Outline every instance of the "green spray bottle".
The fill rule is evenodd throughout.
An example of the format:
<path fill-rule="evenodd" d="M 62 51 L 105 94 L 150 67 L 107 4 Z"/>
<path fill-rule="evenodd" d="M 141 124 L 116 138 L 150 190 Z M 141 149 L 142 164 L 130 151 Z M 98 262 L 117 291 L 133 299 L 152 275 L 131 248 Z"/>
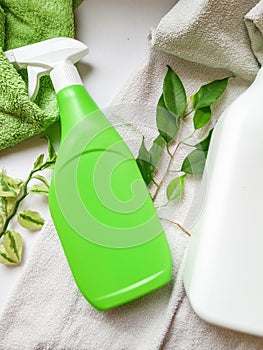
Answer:
<path fill-rule="evenodd" d="M 56 38 L 8 51 L 5 53 L 10 62 L 19 68 L 27 68 L 29 80 L 29 95 L 33 100 L 38 91 L 39 80 L 42 75 L 50 74 L 57 96 L 61 122 L 61 142 L 50 188 L 49 199 L 50 212 L 76 283 L 86 299 L 98 310 L 106 310 L 128 302 L 152 291 L 170 282 L 172 266 L 169 247 L 163 230 L 149 194 L 132 153 L 126 144 L 86 91 L 74 64 L 87 54 L 88 48 L 81 42 L 68 38 Z"/>

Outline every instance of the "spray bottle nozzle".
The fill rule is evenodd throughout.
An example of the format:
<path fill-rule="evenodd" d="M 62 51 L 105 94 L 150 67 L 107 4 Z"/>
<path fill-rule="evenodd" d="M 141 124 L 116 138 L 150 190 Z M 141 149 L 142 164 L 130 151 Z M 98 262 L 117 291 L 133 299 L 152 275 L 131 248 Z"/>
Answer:
<path fill-rule="evenodd" d="M 80 41 L 69 38 L 60 37 L 52 39 L 6 51 L 5 54 L 9 61 L 18 68 L 26 68 L 28 72 L 28 95 L 33 100 L 37 95 L 39 87 L 39 81 L 41 76 L 49 74 L 54 68 L 60 64 L 69 64 L 73 65 L 88 53 L 88 47 Z"/>

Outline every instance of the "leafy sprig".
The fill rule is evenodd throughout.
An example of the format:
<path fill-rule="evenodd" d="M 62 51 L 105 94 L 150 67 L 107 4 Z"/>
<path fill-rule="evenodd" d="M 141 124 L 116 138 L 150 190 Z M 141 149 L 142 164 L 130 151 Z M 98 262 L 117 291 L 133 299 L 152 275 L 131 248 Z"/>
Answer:
<path fill-rule="evenodd" d="M 228 77 L 220 80 L 216 80 L 200 87 L 198 91 L 190 97 L 188 103 L 184 86 L 178 75 L 169 66 L 164 80 L 163 87 L 163 91 L 158 102 L 156 113 L 156 123 L 159 134 L 148 151 L 143 138 L 136 161 L 148 187 L 152 182 L 157 186 L 153 196 L 154 201 L 170 170 L 174 158 L 179 148 L 182 144 L 194 148 L 183 161 L 180 169 L 175 172 L 182 174 L 171 180 L 167 187 L 166 192 L 168 201 L 177 200 L 183 195 L 185 187 L 185 178 L 189 175 L 198 175 L 203 173 L 213 129 L 209 131 L 208 135 L 200 142 L 194 145 L 186 144 L 185 141 L 191 139 L 196 131 L 206 126 L 211 119 L 212 115 L 211 107 L 222 95 L 227 87 Z M 170 157 L 165 173 L 158 185 L 154 179 L 154 175 L 163 152 L 166 149 Z M 192 134 L 183 140 L 178 140 L 178 136 L 184 124 L 181 121 L 192 114 L 193 130 Z M 177 144 L 172 154 L 169 146 L 175 142 L 176 140 Z"/>
<path fill-rule="evenodd" d="M 49 139 L 46 137 L 48 144 L 48 156 L 45 160 L 44 154 L 41 154 L 34 163 L 33 169 L 30 172 L 26 180 L 14 179 L 6 174 L 6 173 L 3 169 L 0 173 L 0 237 L 2 241 L 0 245 L 0 263 L 8 265 L 15 265 L 20 263 L 21 261 L 23 246 L 23 241 L 20 233 L 8 229 L 10 221 L 17 215 L 18 223 L 23 227 L 32 231 L 40 230 L 44 224 L 44 220 L 38 212 L 30 210 L 25 210 L 18 213 L 18 210 L 21 203 L 29 194 L 39 194 L 47 196 L 49 191 L 49 185 L 47 179 L 42 175 L 38 173 L 45 169 L 53 169 L 56 161 L 56 153 L 52 144 Z M 35 184 L 29 188 L 29 184 L 32 179 L 38 180 L 40 184 Z"/>

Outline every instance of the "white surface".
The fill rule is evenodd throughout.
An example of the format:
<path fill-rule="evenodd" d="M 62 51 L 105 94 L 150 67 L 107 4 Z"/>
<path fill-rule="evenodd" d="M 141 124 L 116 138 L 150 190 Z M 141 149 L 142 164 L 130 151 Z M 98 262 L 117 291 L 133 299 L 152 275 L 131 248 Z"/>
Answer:
<path fill-rule="evenodd" d="M 262 301 L 263 289 L 262 269 L 263 263 L 262 207 L 263 191 L 262 183 L 263 165 L 263 151 L 262 138 L 263 120 L 262 116 L 263 104 L 262 96 L 263 80 L 263 69 L 261 68 L 255 81 L 224 113 L 217 125 L 213 134 L 206 165 L 207 185 L 206 199 L 202 214 L 193 228 L 185 267 L 184 278 L 185 285 L 192 307 L 200 317 L 211 323 L 256 335 L 263 336 L 263 305 Z"/>
<path fill-rule="evenodd" d="M 163 15 L 172 7 L 176 0 L 161 1 L 157 0 L 103 0 L 99 1 L 91 0 L 83 3 L 76 11 L 76 37 L 88 45 L 90 53 L 78 66 L 85 84 L 91 94 L 101 108 L 108 106 L 113 98 L 135 68 L 142 62 L 147 52 L 147 37 L 151 27 L 156 26 Z M 11 176 L 25 178 L 30 170 L 35 159 L 38 155 L 46 150 L 46 142 L 36 136 L 12 148 L 0 152 L 0 168 L 4 167 Z M 7 267 L 0 264 L 0 311 L 2 310 L 16 282 L 21 274 L 24 265 L 30 255 L 38 233 L 31 233 L 18 228 L 23 235 L 25 244 L 25 252 L 22 266 L 16 267 Z M 38 209 L 44 217 L 48 215 L 47 199 L 37 196 L 31 197 L 25 201 L 24 208 Z M 52 126 L 49 134 L 57 136 L 59 131 L 58 126 Z"/>

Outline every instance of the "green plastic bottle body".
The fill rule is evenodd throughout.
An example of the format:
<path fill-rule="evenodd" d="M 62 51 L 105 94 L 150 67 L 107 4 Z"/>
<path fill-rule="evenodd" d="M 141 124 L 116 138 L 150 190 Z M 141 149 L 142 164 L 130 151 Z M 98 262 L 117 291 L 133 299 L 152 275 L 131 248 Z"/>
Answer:
<path fill-rule="evenodd" d="M 84 297 L 98 310 L 105 310 L 125 303 L 148 293 L 169 282 L 171 278 L 171 258 L 168 244 L 147 189 L 143 181 L 135 160 L 126 144 L 91 98 L 83 86 L 75 85 L 63 89 L 57 95 L 61 118 L 62 140 L 51 184 L 49 199 L 50 211 L 75 280 Z"/>
<path fill-rule="evenodd" d="M 75 85 L 62 89 L 57 95 L 57 99 L 60 113 L 61 125 L 61 142 L 62 144 L 66 135 L 79 121 L 88 116 L 93 114 L 94 112 L 99 111 L 99 107 L 97 105 L 87 92 L 87 90 L 81 85 Z"/>

